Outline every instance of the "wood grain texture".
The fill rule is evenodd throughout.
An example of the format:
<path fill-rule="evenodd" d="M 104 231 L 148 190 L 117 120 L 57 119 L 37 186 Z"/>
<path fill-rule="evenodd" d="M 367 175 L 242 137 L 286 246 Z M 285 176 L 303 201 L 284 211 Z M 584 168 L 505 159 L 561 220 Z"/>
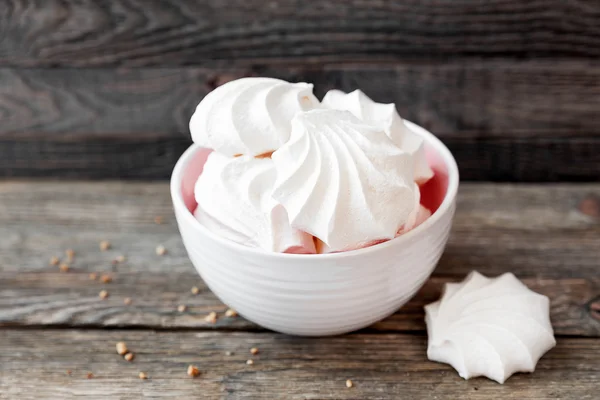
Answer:
<path fill-rule="evenodd" d="M 31 181 L 0 183 L 0 323 L 4 325 L 48 325 L 93 327 L 112 326 L 131 326 L 161 328 L 195 328 L 258 329 L 242 319 L 220 319 L 216 325 L 205 323 L 202 318 L 211 311 L 224 312 L 226 308 L 203 285 L 187 258 L 172 215 L 168 185 L 163 183 L 58 183 Z M 422 305 L 437 299 L 443 282 L 460 280 L 473 269 L 490 276 L 512 271 L 534 289 L 551 297 L 553 324 L 560 335 L 600 336 L 600 284 L 598 277 L 600 221 L 592 206 L 600 204 L 600 184 L 520 185 L 463 184 L 460 189 L 455 220 L 447 249 L 430 282 L 401 312 L 375 325 L 373 329 L 392 331 L 424 331 Z M 64 258 L 64 250 L 70 248 L 77 252 L 70 273 L 61 273 L 47 263 L 52 255 Z M 114 279 L 109 285 L 88 280 L 89 272 L 110 273 Z M 168 254 L 161 258 L 153 251 L 159 243 L 166 247 Z M 99 250 L 100 240 L 111 240 L 112 248 L 105 252 Z M 110 262 L 119 255 L 126 255 L 127 261 L 114 267 Z M 110 297 L 102 302 L 97 295 L 102 288 L 109 291 Z M 164 216 L 164 225 L 155 225 L 154 216 Z M 189 306 L 184 314 L 175 310 L 180 303 Z M 195 285 L 200 288 L 200 294 L 194 297 L 189 290 Z M 124 297 L 131 297 L 134 303 L 129 306 L 123 304 Z"/>
<path fill-rule="evenodd" d="M 394 102 L 403 117 L 421 124 L 443 138 L 482 139 L 491 138 L 568 137 L 572 136 L 595 137 L 600 133 L 598 111 L 600 104 L 600 61 L 557 61 L 551 63 L 542 61 L 495 61 L 383 64 L 323 65 L 314 67 L 288 66 L 273 68 L 206 69 L 202 68 L 118 69 L 0 69 L 0 105 L 3 117 L 0 137 L 17 137 L 44 133 L 52 137 L 75 135 L 119 135 L 188 133 L 189 120 L 198 102 L 217 85 L 238 77 L 254 75 L 279 77 L 291 81 L 305 81 L 315 83 L 315 93 L 320 97 L 333 88 L 349 91 L 359 88 L 378 102 Z"/>
<path fill-rule="evenodd" d="M 446 142 L 457 158 L 463 179 L 540 181 L 573 180 L 598 180 L 600 176 L 600 123 L 597 111 L 600 107 L 600 64 L 595 61 L 559 61 L 550 63 L 537 61 L 478 61 L 474 62 L 406 63 L 399 65 L 325 65 L 309 67 L 285 66 L 274 68 L 242 68 L 221 70 L 198 68 L 86 70 L 0 69 L 0 176 L 41 176 L 93 178 L 133 178 L 144 179 L 168 177 L 177 158 L 189 143 L 188 121 L 196 105 L 206 93 L 217 85 L 233 78 L 250 75 L 274 76 L 289 80 L 315 82 L 315 92 L 320 96 L 333 87 L 348 91 L 360 88 L 378 102 L 395 102 L 401 115 L 428 128 Z"/>
<path fill-rule="evenodd" d="M 70 134 L 60 137 L 41 133 L 34 135 L 5 138 L 0 137 L 0 178 L 15 178 L 88 179 L 95 180 L 116 179 L 139 180 L 165 180 L 170 178 L 174 166 L 180 156 L 191 144 L 188 134 L 132 134 L 126 135 Z M 582 137 L 531 138 L 523 139 L 505 138 L 463 138 L 447 135 L 441 138 L 456 158 L 459 166 L 462 181 L 529 182 L 558 182 L 563 181 L 586 182 L 600 181 L 600 138 Z"/>
<path fill-rule="evenodd" d="M 107 182 L 81 182 L 7 181 L 0 183 L 0 270 L 4 272 L 35 272 L 52 271 L 47 262 L 52 255 L 63 256 L 64 249 L 71 248 L 77 252 L 74 267 L 90 272 L 102 268 L 108 271 L 112 268 L 110 261 L 121 253 L 128 257 L 122 272 L 166 273 L 189 272 L 189 262 L 178 233 L 167 183 Z M 510 270 L 522 277 L 549 278 L 597 278 L 600 249 L 597 245 L 600 237 L 600 219 L 581 210 L 581 202 L 600 198 L 600 184 L 565 184 L 531 185 L 463 183 L 459 189 L 457 209 L 448 246 L 436 271 L 443 276 L 465 275 L 475 268 L 485 274 L 499 274 Z M 169 250 L 168 257 L 157 257 L 154 251 L 157 244 L 163 244 Z M 97 244 L 102 240 L 110 240 L 114 246 L 109 252 L 101 252 Z M 160 226 L 154 223 L 154 216 L 163 216 L 166 222 Z"/>
<path fill-rule="evenodd" d="M 484 135 L 480 138 L 442 138 L 458 162 L 461 180 L 466 181 L 527 182 L 584 182 L 600 180 L 600 137 L 580 137 L 576 136 L 548 138 L 498 138 L 484 139 Z"/>
<path fill-rule="evenodd" d="M 184 65 L 234 61 L 238 63 L 276 62 L 293 60 L 308 63 L 319 63 L 335 60 L 403 60 L 410 58 L 444 59 L 450 56 L 466 56 L 544 57 L 551 56 L 600 57 L 599 35 L 600 7 L 595 0 L 561 0 L 541 1 L 494 0 L 483 2 L 475 0 L 453 1 L 448 0 L 392 2 L 330 0 L 316 3 L 297 0 L 281 0 L 266 2 L 258 0 L 199 1 L 159 0 L 148 2 L 124 0 L 64 2 L 56 0 L 33 2 L 22 0 L 3 0 L 0 9 L 0 24 L 3 39 L 0 43 L 0 64 L 17 66 L 69 66 L 84 67 L 97 66 Z"/>
<path fill-rule="evenodd" d="M 89 280 L 88 273 L 76 269 L 66 274 L 60 273 L 57 268 L 52 272 L 19 273 L 0 273 L 0 327 L 19 326 L 39 327 L 44 326 L 92 328 L 114 327 L 131 328 L 215 330 L 242 330 L 263 331 L 260 327 L 240 317 L 230 318 L 223 315 L 228 307 L 217 299 L 201 280 L 190 265 L 186 272 L 174 274 L 114 272 L 110 274 L 114 281 L 109 284 Z M 600 279 L 591 278 L 555 279 L 539 279 L 530 278 L 522 280 L 533 290 L 551 298 L 551 318 L 556 335 L 600 337 Z M 425 332 L 423 306 L 439 299 L 443 283 L 459 281 L 462 277 L 433 276 L 413 299 L 394 315 L 369 327 L 367 331 L 404 332 Z M 212 311 L 219 313 L 215 324 L 203 320 Z M 107 290 L 110 296 L 103 301 L 98 295 L 101 290 Z M 190 290 L 194 285 L 200 289 L 198 295 L 193 295 Z M 127 296 L 132 299 L 131 305 L 125 305 L 123 301 Z M 182 312 L 177 311 L 178 305 L 186 305 L 186 310 Z"/>
<path fill-rule="evenodd" d="M 25 135 L 17 138 L 0 138 L 0 178 L 15 178 L 88 179 L 97 180 L 109 178 L 127 180 L 166 180 L 170 178 L 174 166 L 181 155 L 192 143 L 187 134 L 169 134 L 161 135 L 147 134 L 111 135 L 66 135 L 60 137 L 42 133 L 31 136 Z M 587 176 L 587 168 L 583 171 L 583 177 Z"/>
<path fill-rule="evenodd" d="M 597 398 L 597 383 L 600 378 L 599 340 L 564 338 L 540 360 L 534 373 L 513 375 L 503 386 L 480 377 L 465 382 L 449 366 L 428 361 L 426 357 L 426 337 L 397 334 L 357 334 L 326 338 L 301 338 L 268 333 L 240 333 L 56 330 L 0 330 L 0 390 L 4 398 L 24 400 L 43 398 L 129 399 L 150 398 L 168 395 L 174 398 L 233 399 L 434 399 L 535 399 L 592 400 Z M 124 340 L 137 357 L 129 364 L 116 354 L 115 344 Z M 185 374 L 188 364 L 197 365 L 203 374 L 193 380 Z M 150 379 L 143 381 L 137 377 L 139 371 L 144 371 Z M 257 347 L 260 353 L 252 357 L 249 352 L 250 347 Z M 355 387 L 348 389 L 345 385 L 346 379 L 352 379 Z M 246 365 L 246 359 L 254 359 L 254 365 Z M 87 372 L 93 373 L 94 379 L 86 379 Z M 225 351 L 231 351 L 234 355 L 226 356 Z"/>

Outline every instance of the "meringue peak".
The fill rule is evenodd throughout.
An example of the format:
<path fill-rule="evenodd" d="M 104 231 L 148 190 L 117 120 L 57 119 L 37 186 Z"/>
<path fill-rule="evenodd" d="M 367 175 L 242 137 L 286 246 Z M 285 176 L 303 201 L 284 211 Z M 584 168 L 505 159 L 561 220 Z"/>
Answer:
<path fill-rule="evenodd" d="M 296 113 L 317 107 L 319 102 L 312 92 L 313 85 L 306 83 L 290 83 L 279 79 L 248 77 L 228 82 L 209 93 L 205 97 L 198 105 L 190 121 L 190 129 L 193 141 L 203 147 L 212 149 L 227 156 L 247 155 L 254 156 L 274 151 L 289 139 L 291 128 L 291 120 Z"/>
<path fill-rule="evenodd" d="M 380 128 L 360 120 L 350 112 L 330 109 L 316 109 L 298 114 L 293 118 L 290 140 L 273 153 L 272 157 L 278 175 L 272 196 L 286 208 L 293 227 L 312 234 L 321 240 L 333 251 L 348 250 L 376 240 L 393 238 L 413 210 L 415 197 L 411 157 L 396 146 Z"/>
<path fill-rule="evenodd" d="M 374 101 L 361 91 L 358 89 L 348 93 L 338 90 L 330 90 L 323 99 L 321 106 L 328 108 L 349 111 L 360 119 L 366 122 L 377 126 L 384 130 L 390 139 L 398 146 L 405 151 L 411 154 L 413 159 L 414 171 L 414 179 L 418 184 L 423 184 L 433 176 L 433 172 L 429 166 L 425 157 L 424 143 L 422 139 L 411 131 L 404 123 L 393 103 L 378 103 Z"/>
<path fill-rule="evenodd" d="M 350 112 L 360 119 L 371 124 L 378 125 L 384 130 L 388 129 L 391 133 L 387 135 L 397 144 L 401 142 L 401 137 L 396 138 L 389 135 L 401 133 L 395 125 L 402 124 L 402 118 L 398 115 L 394 103 L 379 103 L 375 102 L 359 89 L 347 93 L 336 89 L 328 91 L 322 101 L 322 105 L 329 108 L 342 109 Z M 389 129 L 393 125 L 395 129 Z"/>

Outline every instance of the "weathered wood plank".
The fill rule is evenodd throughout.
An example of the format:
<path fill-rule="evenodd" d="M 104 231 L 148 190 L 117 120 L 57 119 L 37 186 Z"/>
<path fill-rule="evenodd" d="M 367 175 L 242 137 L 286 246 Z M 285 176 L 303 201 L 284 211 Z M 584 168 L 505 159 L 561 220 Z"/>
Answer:
<path fill-rule="evenodd" d="M 422 336 L 391 334 L 384 335 L 358 334 L 319 339 L 293 337 L 268 333 L 215 333 L 128 331 L 35 330 L 0 330 L 0 390 L 5 398 L 24 400 L 43 398 L 69 399 L 84 396 L 88 399 L 120 398 L 133 399 L 168 395 L 174 398 L 233 399 L 395 399 L 399 398 L 422 399 L 536 399 L 596 399 L 600 369 L 597 356 L 600 351 L 600 340 L 559 338 L 557 346 L 540 360 L 534 373 L 514 375 L 503 385 L 481 378 L 464 381 L 448 366 L 426 360 L 426 338 Z M 124 340 L 137 357 L 129 364 L 116 354 L 115 344 Z M 185 374 L 188 364 L 196 364 L 203 374 L 193 380 Z M 146 372 L 150 379 L 142 382 L 138 377 L 139 370 Z M 252 357 L 249 352 L 250 347 L 257 347 L 260 353 Z M 352 379 L 355 387 L 348 389 L 345 385 L 346 379 Z M 247 365 L 245 360 L 254 358 L 254 365 Z M 86 379 L 87 372 L 93 373 L 93 379 Z"/>
<path fill-rule="evenodd" d="M 124 253 L 128 258 L 123 272 L 189 272 L 189 262 L 178 233 L 172 210 L 168 183 L 104 182 L 0 182 L 0 270 L 18 272 L 53 271 L 47 264 L 51 255 L 61 255 L 67 247 L 77 251 L 74 268 L 81 268 L 88 272 L 111 268 L 110 259 Z M 513 185 L 505 184 L 463 183 L 459 191 L 457 211 L 447 249 L 436 271 L 445 276 L 463 275 L 475 269 L 491 275 L 511 271 L 522 277 L 557 278 L 597 278 L 600 255 L 600 217 L 592 212 L 590 206 L 582 211 L 582 202 L 598 205 L 600 197 L 600 184 Z M 105 253 L 99 250 L 98 243 L 105 239 L 113 242 L 113 249 Z M 157 257 L 154 251 L 158 244 L 164 244 L 169 251 L 168 257 Z M 165 223 L 157 226 L 153 220 L 156 215 L 165 216 Z"/>
<path fill-rule="evenodd" d="M 176 274 L 112 272 L 113 283 L 107 284 L 89 280 L 88 273 L 75 271 L 64 275 L 59 272 L 11 273 L 0 273 L 0 326 L 61 326 L 84 327 L 138 327 L 160 329 L 182 328 L 240 330 L 263 330 L 242 318 L 228 318 L 223 315 L 227 308 L 214 296 L 190 266 L 188 272 Z M 563 335 L 600 337 L 600 279 L 523 279 L 531 289 L 551 298 L 551 318 L 556 335 Z M 449 281 L 458 281 L 459 277 L 448 277 L 434 276 L 413 299 L 394 315 L 369 327 L 370 331 L 425 332 L 423 307 L 439 298 L 443 284 Z M 213 310 L 220 315 L 216 324 L 205 321 L 204 317 Z M 98 295 L 101 290 L 109 291 L 109 299 L 101 300 Z M 200 290 L 196 296 L 190 290 L 194 284 Z M 127 296 L 132 299 L 131 305 L 125 305 L 123 301 Z M 177 310 L 178 305 L 186 305 L 185 313 Z"/>
<path fill-rule="evenodd" d="M 35 178 L 108 179 L 165 180 L 170 177 L 175 163 L 192 142 L 188 134 L 174 134 L 157 135 L 151 134 L 109 135 L 67 135 L 53 138 L 51 134 L 40 133 L 33 135 L 21 135 L 17 138 L 0 138 L 0 178 Z M 586 177 L 587 171 L 580 171 Z"/>
<path fill-rule="evenodd" d="M 247 329 L 256 327 L 241 319 L 220 319 L 214 327 L 201 318 L 211 311 L 223 312 L 226 308 L 205 287 L 189 262 L 178 234 L 171 208 L 168 184 L 55 182 L 6 182 L 0 184 L 0 323 L 6 325 L 40 325 L 169 327 Z M 512 270 L 535 290 L 552 298 L 552 319 L 558 334 L 600 336 L 600 284 L 598 280 L 600 225 L 600 184 L 521 185 L 462 184 L 454 226 L 447 249 L 431 281 L 401 312 L 375 325 L 374 330 L 420 331 L 424 330 L 422 306 L 436 299 L 443 282 L 462 279 L 468 272 L 474 269 L 491 276 Z M 51 256 L 64 257 L 64 249 L 73 248 L 76 253 L 70 273 L 59 273 L 58 267 L 47 265 Z M 89 272 L 110 273 L 114 280 L 109 284 L 89 281 Z M 160 258 L 154 251 L 158 243 L 166 246 L 168 254 Z M 99 251 L 100 240 L 111 240 L 112 248 L 105 252 Z M 119 255 L 126 255 L 127 261 L 114 267 L 111 261 Z M 97 297 L 101 289 L 108 289 L 110 297 L 103 302 Z M 177 313 L 178 304 L 188 305 L 188 312 Z M 164 224 L 155 225 L 154 216 L 164 216 Z M 189 291 L 194 284 L 201 289 L 196 297 Z M 132 297 L 133 305 L 122 304 L 125 297 Z"/>
<path fill-rule="evenodd" d="M 447 143 L 456 156 L 464 179 L 550 181 L 565 179 L 598 180 L 600 176 L 600 123 L 597 111 L 600 107 L 600 63 L 589 61 L 559 61 L 551 63 L 535 61 L 480 61 L 476 62 L 421 63 L 396 65 L 329 65 L 309 67 L 287 66 L 267 69 L 239 68 L 220 71 L 200 68 L 113 70 L 30 70 L 0 69 L 0 176 L 53 176 L 89 178 L 168 178 L 176 160 L 189 143 L 188 122 L 196 104 L 214 86 L 234 77 L 257 74 L 313 82 L 319 95 L 334 87 L 349 91 L 360 87 L 378 101 L 396 103 L 402 115 L 428 128 Z"/>
<path fill-rule="evenodd" d="M 489 139 L 465 138 L 442 138 L 458 162 L 462 180 L 478 181 L 517 182 L 551 182 L 574 181 L 600 181 L 600 137 L 572 137 L 540 138 L 493 138 Z"/>
<path fill-rule="evenodd" d="M 239 63 L 249 63 L 298 60 L 312 63 L 348 59 L 404 60 L 408 58 L 444 59 L 450 56 L 555 56 L 600 57 L 599 35 L 600 8 L 595 0 L 561 0 L 541 1 L 493 0 L 484 2 L 468 0 L 458 2 L 445 0 L 397 2 L 343 1 L 309 2 L 297 0 L 281 0 L 265 3 L 259 0 L 198 1 L 156 0 L 143 5 L 133 0 L 61 2 L 56 0 L 37 3 L 23 0 L 4 0 L 0 12 L 3 39 L 0 43 L 0 64 L 26 66 L 46 66 L 183 65 L 235 61 Z"/>
<path fill-rule="evenodd" d="M 383 64 L 324 65 L 312 67 L 290 66 L 257 70 L 249 68 L 219 70 L 198 68 L 126 69 L 0 69 L 0 105 L 3 115 L 0 137 L 17 137 L 44 133 L 56 138 L 80 134 L 117 135 L 187 133 L 189 120 L 196 105 L 214 86 L 236 77 L 248 75 L 276 76 L 292 81 L 315 82 L 315 92 L 321 97 L 328 89 L 337 88 L 348 91 L 360 88 L 377 101 L 395 103 L 401 115 L 423 125 L 444 138 L 506 138 L 590 136 L 595 138 L 600 132 L 597 110 L 600 106 L 600 61 L 555 61 L 551 63 L 540 61 L 496 61 Z"/>
<path fill-rule="evenodd" d="M 188 134 L 175 134 L 83 135 L 78 134 L 58 137 L 40 133 L 35 135 L 23 135 L 3 139 L 0 134 L 0 177 L 17 178 L 43 178 L 156 180 L 166 180 L 171 176 L 172 170 L 179 157 L 191 143 Z M 458 162 L 462 180 L 472 181 L 525 182 L 600 181 L 600 138 L 584 137 L 528 138 L 524 139 L 506 138 L 463 138 L 446 135 L 441 138 L 453 153 Z"/>

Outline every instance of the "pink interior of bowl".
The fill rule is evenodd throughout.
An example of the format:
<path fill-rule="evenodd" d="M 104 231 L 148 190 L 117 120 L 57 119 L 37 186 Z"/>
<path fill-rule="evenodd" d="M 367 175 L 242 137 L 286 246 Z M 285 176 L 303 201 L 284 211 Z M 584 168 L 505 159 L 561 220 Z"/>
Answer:
<path fill-rule="evenodd" d="M 448 170 L 441 155 L 440 156 L 433 146 L 426 144 L 425 152 L 428 163 L 435 173 L 433 178 L 431 179 L 421 187 L 421 204 L 430 210 L 434 213 L 442 203 L 446 194 L 448 186 Z M 208 156 L 213 150 L 207 149 L 199 149 L 192 157 L 190 161 L 186 166 L 183 174 L 182 183 L 182 194 L 185 205 L 190 212 L 193 213 L 197 205 L 194 194 L 195 183 L 202 172 L 203 168 Z"/>
<path fill-rule="evenodd" d="M 202 148 L 195 152 L 186 166 L 183 172 L 182 185 L 182 194 L 185 206 L 192 214 L 197 207 L 197 203 L 195 199 L 194 190 L 196 182 L 201 173 L 202 173 L 203 167 L 209 155 L 212 151 L 211 149 L 206 149 Z"/>
<path fill-rule="evenodd" d="M 430 166 L 434 172 L 434 177 L 425 183 L 421 188 L 421 204 L 432 212 L 433 215 L 442 203 L 446 195 L 449 182 L 449 176 L 448 169 L 441 155 L 431 145 L 426 144 L 425 148 L 426 158 Z"/>

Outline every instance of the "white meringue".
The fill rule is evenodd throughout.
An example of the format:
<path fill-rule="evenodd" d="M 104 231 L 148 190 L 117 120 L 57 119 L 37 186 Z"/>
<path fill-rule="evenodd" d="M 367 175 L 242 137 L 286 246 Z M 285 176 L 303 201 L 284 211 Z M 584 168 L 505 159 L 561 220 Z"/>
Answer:
<path fill-rule="evenodd" d="M 417 225 L 417 219 L 419 215 L 421 205 L 420 204 L 420 198 L 421 198 L 419 185 L 415 183 L 413 187 L 414 187 L 415 196 L 414 197 L 414 205 L 412 210 L 406 222 L 403 226 L 398 232 L 407 232 L 412 229 Z"/>
<path fill-rule="evenodd" d="M 312 92 L 313 85 L 305 83 L 289 83 L 282 80 L 270 78 L 243 78 L 226 83 L 210 92 L 198 105 L 190 121 L 190 129 L 193 141 L 203 147 L 209 148 L 228 156 L 246 155 L 255 156 L 274 151 L 289 139 L 292 118 L 297 112 L 312 109 L 320 104 Z"/>
<path fill-rule="evenodd" d="M 422 205 L 419 204 L 416 209 L 411 212 L 411 216 L 409 218 L 414 222 L 410 223 L 408 222 L 397 232 L 396 237 L 406 233 L 411 230 L 415 228 L 424 222 L 428 218 L 432 215 L 431 211 Z M 316 254 L 322 254 L 337 253 L 334 251 L 326 245 L 323 241 L 316 239 L 315 242 Z M 372 246 L 387 241 L 387 239 L 382 240 L 377 240 L 367 243 L 363 244 L 359 246 L 348 249 L 345 251 L 352 250 Z"/>
<path fill-rule="evenodd" d="M 233 158 L 214 152 L 209 155 L 195 187 L 195 195 L 198 206 L 194 214 L 205 227 L 224 238 L 252 247 L 259 247 L 268 251 L 285 252 L 291 249 L 296 252 L 315 253 L 313 237 L 307 234 L 291 227 L 285 209 L 274 200 L 271 196 L 276 177 L 276 171 L 272 160 L 268 158 L 256 158 L 245 156 Z"/>
<path fill-rule="evenodd" d="M 332 252 L 354 248 L 376 240 L 393 238 L 401 226 L 405 224 L 414 208 L 415 197 L 411 157 L 396 146 L 381 129 L 364 123 L 347 111 L 317 109 L 297 114 L 292 121 L 292 133 L 289 141 L 272 154 L 277 172 L 277 179 L 272 196 L 286 208 L 293 227 L 312 234 L 324 242 Z"/>
<path fill-rule="evenodd" d="M 511 273 L 507 273 L 492 279 L 473 271 L 462 283 L 447 283 L 444 292 L 440 300 L 425 307 L 427 328 L 429 338 L 427 353 L 429 360 L 451 364 L 464 379 L 480 376 L 485 376 L 501 384 L 516 371 L 533 372 L 537 363 L 541 356 L 556 345 L 549 316 L 549 298 L 530 290 Z"/>
<path fill-rule="evenodd" d="M 419 205 L 419 210 L 418 210 L 416 219 L 415 223 L 412 228 L 413 229 L 425 222 L 432 214 L 431 210 L 427 208 L 422 205 Z"/>
<path fill-rule="evenodd" d="M 423 140 L 406 126 L 397 111 L 393 103 L 388 104 L 376 103 L 361 91 L 358 89 L 347 94 L 339 90 L 330 90 L 323 99 L 322 106 L 328 108 L 351 111 L 356 117 L 368 123 L 376 125 L 382 128 L 393 142 L 402 149 L 413 156 L 414 170 L 414 180 L 421 185 L 434 176 L 425 156 L 424 145 Z"/>
<path fill-rule="evenodd" d="M 414 229 L 420 225 L 432 215 L 431 211 L 422 205 L 419 204 L 417 208 L 411 215 L 408 219 L 412 222 L 408 222 L 398 231 L 397 236 L 399 236 L 410 231 L 410 230 Z"/>

